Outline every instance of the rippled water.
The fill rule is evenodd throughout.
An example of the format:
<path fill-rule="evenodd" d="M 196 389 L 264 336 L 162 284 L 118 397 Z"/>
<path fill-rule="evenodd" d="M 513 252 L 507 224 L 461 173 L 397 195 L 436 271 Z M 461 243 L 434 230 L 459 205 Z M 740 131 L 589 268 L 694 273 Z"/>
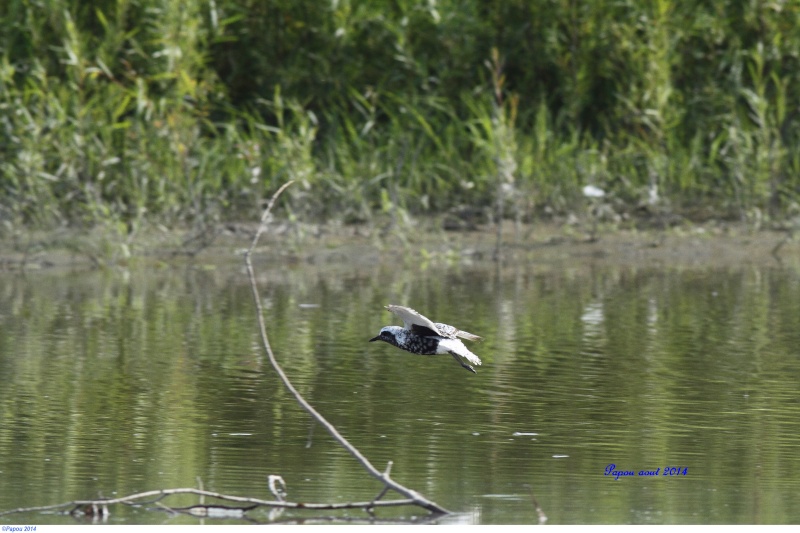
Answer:
<path fill-rule="evenodd" d="M 669 269 L 570 266 L 546 269 L 529 265 L 423 269 L 297 267 L 261 271 L 262 295 L 272 346 L 297 389 L 381 470 L 391 460 L 393 478 L 454 512 L 444 523 L 537 523 L 536 499 L 550 523 L 798 523 L 800 515 L 795 499 L 800 490 L 800 395 L 800 276 L 791 268 Z M 156 489 L 198 486 L 225 493 L 270 499 L 266 476 L 279 473 L 287 483 L 290 501 L 368 501 L 382 488 L 304 412 L 284 390 L 261 351 L 246 276 L 239 266 L 215 269 L 166 267 L 99 272 L 2 274 L 0 288 L 0 510 Z M 409 305 L 432 317 L 486 337 L 471 348 L 485 360 L 475 376 L 461 369 L 451 357 L 414 356 L 368 339 L 396 319 L 381 308 L 388 302 Z M 113 507 L 109 523 L 197 523 L 195 518 Z M 75 523 L 71 517 L 30 514 L 0 516 L 0 522 Z M 604 475 L 611 464 L 616 471 L 660 470 L 657 477 Z M 415 509 L 378 511 L 378 517 L 410 517 Z M 285 512 L 279 520 L 310 518 L 317 515 Z M 169 503 L 189 506 L 197 500 L 183 496 Z M 253 519 L 269 521 L 268 511 L 254 511 Z M 663 476 L 667 467 L 681 467 L 679 475 Z M 335 515 L 364 518 L 358 510 Z"/>

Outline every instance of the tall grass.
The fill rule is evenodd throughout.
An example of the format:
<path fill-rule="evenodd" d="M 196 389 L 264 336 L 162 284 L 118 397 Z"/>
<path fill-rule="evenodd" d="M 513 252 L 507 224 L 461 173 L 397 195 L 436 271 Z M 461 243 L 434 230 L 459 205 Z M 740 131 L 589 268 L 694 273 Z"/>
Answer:
<path fill-rule="evenodd" d="M 489 2 L 482 0 L 368 2 L 292 0 L 106 0 L 99 2 L 8 0 L 0 8 L 0 219 L 6 225 L 111 224 L 130 232 L 147 219 L 169 224 L 254 216 L 263 197 L 289 178 L 297 181 L 286 207 L 288 216 L 349 222 L 387 220 L 402 225 L 409 215 L 446 213 L 468 205 L 493 217 L 523 219 L 569 213 L 581 207 L 581 186 L 590 183 L 609 191 L 618 211 L 632 210 L 653 192 L 682 212 L 721 217 L 779 217 L 800 211 L 800 8 L 794 2 L 752 4 L 738 0 L 699 3 L 683 0 L 574 2 L 570 0 Z"/>

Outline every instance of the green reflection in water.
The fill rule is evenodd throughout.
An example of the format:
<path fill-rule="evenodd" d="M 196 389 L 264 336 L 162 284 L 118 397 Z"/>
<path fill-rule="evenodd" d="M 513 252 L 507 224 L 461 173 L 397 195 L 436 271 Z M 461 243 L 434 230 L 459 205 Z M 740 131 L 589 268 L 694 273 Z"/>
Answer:
<path fill-rule="evenodd" d="M 447 520 L 483 523 L 536 523 L 531 490 L 552 523 L 797 523 L 800 515 L 793 501 L 800 488 L 800 401 L 796 392 L 800 366 L 800 282 L 796 273 L 785 269 L 671 270 L 567 267 L 557 271 L 518 266 L 501 270 L 474 268 L 409 272 L 295 268 L 264 272 L 262 292 L 273 347 L 297 388 L 379 467 L 392 460 L 394 478 L 462 515 Z M 370 499 L 381 488 L 287 396 L 260 353 L 247 280 L 239 268 L 173 269 L 102 273 L 6 275 L 0 279 L 0 509 L 195 485 L 200 477 L 206 489 L 267 498 L 266 475 L 281 474 L 287 482 L 291 500 L 338 501 Z M 389 302 L 409 305 L 432 317 L 486 337 L 472 348 L 485 361 L 475 376 L 463 370 L 449 357 L 417 356 L 365 341 L 396 319 L 381 307 Z M 634 472 L 686 466 L 687 475 L 612 479 L 603 472 L 609 464 Z M 191 523 L 195 520 L 115 508 L 111 521 Z M 32 520 L 72 523 L 72 518 L 35 516 Z M 177 498 L 172 505 L 189 505 L 195 500 Z"/>

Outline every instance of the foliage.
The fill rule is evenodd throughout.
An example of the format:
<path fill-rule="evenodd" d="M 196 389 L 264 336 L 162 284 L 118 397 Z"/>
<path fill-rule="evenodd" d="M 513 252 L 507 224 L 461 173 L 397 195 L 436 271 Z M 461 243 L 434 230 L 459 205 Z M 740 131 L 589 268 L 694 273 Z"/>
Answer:
<path fill-rule="evenodd" d="M 8 225 L 99 224 L 111 222 L 132 231 L 146 216 L 165 223 L 257 216 L 260 200 L 288 178 L 299 182 L 287 204 L 290 215 L 361 223 L 379 215 L 441 213 L 466 205 L 505 216 L 528 217 L 544 213 L 569 213 L 581 205 L 580 186 L 591 183 L 610 192 L 622 210 L 632 210 L 646 197 L 689 211 L 704 207 L 719 216 L 759 213 L 774 217 L 794 213 L 800 204 L 800 93 L 800 6 L 795 2 L 751 3 L 740 0 L 567 1 L 405 0 L 396 1 L 226 0 L 104 0 L 99 2 L 10 0 L 0 7 L 0 217 Z"/>

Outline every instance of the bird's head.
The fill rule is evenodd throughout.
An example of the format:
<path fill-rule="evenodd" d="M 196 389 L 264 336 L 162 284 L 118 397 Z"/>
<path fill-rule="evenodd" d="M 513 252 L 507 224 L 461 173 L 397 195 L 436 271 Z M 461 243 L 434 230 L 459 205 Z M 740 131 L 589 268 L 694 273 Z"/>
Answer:
<path fill-rule="evenodd" d="M 385 326 L 380 330 L 379 335 L 370 339 L 369 342 L 379 341 L 383 341 L 393 345 L 397 346 L 397 336 L 399 332 L 402 328 L 398 326 Z"/>

